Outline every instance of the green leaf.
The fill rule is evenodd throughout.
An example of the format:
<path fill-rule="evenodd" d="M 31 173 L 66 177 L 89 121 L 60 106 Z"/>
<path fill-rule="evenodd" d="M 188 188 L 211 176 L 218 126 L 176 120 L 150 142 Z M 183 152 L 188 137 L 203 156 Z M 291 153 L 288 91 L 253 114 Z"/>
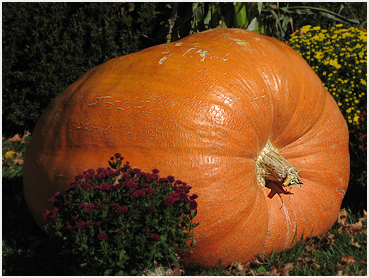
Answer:
<path fill-rule="evenodd" d="M 111 168 L 115 169 L 116 165 L 116 164 L 110 161 L 108 161 L 109 164 Z"/>
<path fill-rule="evenodd" d="M 258 268 L 257 271 L 259 273 L 263 273 L 264 272 L 265 274 L 266 270 L 266 269 L 262 266 Z"/>
<path fill-rule="evenodd" d="M 104 272 L 104 276 L 111 276 L 111 275 L 113 271 L 112 269 L 108 269 Z"/>
<path fill-rule="evenodd" d="M 225 15 L 221 15 L 222 25 L 221 27 L 224 28 L 232 27 L 233 19 L 234 14 L 233 9 L 228 9 L 228 10 Z"/>
<path fill-rule="evenodd" d="M 263 2 L 258 2 L 258 8 L 257 6 L 258 10 L 259 15 L 260 15 L 262 10 L 263 4 Z"/>
<path fill-rule="evenodd" d="M 200 31 L 202 31 L 203 28 L 200 27 L 205 23 L 203 23 L 204 13 L 204 3 L 193 3 L 192 9 L 193 11 L 193 19 L 190 33 L 196 33 Z"/>
<path fill-rule="evenodd" d="M 121 250 L 119 254 L 119 261 L 120 261 L 124 260 L 122 259 L 125 258 L 125 250 Z"/>
<path fill-rule="evenodd" d="M 212 12 L 211 7 L 210 7 L 207 13 L 207 14 L 204 19 L 204 24 L 206 28 L 207 29 L 211 28 Z"/>
<path fill-rule="evenodd" d="M 234 19 L 233 26 L 236 28 L 246 28 L 247 24 L 248 26 L 247 12 L 246 7 L 246 3 L 239 2 L 235 2 L 234 5 Z"/>
<path fill-rule="evenodd" d="M 172 260 L 173 260 L 173 264 L 174 262 L 177 268 L 179 266 L 177 258 L 172 254 L 169 255 Z"/>
<path fill-rule="evenodd" d="M 247 28 L 247 30 L 252 31 L 254 31 L 255 28 L 259 22 L 258 22 L 257 18 L 253 18 L 251 22 Z"/>
<path fill-rule="evenodd" d="M 116 265 L 121 268 L 125 268 L 125 263 L 123 261 L 119 261 L 115 263 L 117 264 Z"/>
<path fill-rule="evenodd" d="M 277 24 L 278 28 L 281 29 L 282 29 L 281 24 L 280 26 L 279 18 L 275 11 L 271 8 L 269 8 L 269 12 L 270 12 L 273 18 Z"/>

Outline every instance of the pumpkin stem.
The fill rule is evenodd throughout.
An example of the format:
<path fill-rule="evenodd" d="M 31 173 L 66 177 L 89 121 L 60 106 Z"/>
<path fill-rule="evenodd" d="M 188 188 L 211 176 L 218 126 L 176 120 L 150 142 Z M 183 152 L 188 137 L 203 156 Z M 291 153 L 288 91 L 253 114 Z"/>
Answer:
<path fill-rule="evenodd" d="M 260 153 L 258 157 L 256 162 L 257 172 L 257 178 L 259 183 L 261 187 L 265 187 L 267 181 L 283 182 L 283 186 L 287 187 L 296 184 L 303 184 L 300 178 L 298 175 L 299 171 L 299 167 L 294 167 L 284 158 L 280 154 L 277 148 L 274 147 L 272 143 L 268 139 L 268 142 Z"/>

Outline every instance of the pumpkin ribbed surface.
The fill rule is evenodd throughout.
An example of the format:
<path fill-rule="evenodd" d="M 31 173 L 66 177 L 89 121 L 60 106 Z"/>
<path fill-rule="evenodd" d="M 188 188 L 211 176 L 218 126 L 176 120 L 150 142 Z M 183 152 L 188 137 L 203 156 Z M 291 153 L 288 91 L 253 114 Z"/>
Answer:
<path fill-rule="evenodd" d="M 319 78 L 303 59 L 292 48 L 275 39 L 240 29 L 214 29 L 193 35 L 173 43 L 160 45 L 132 54 L 115 58 L 89 71 L 53 100 L 36 124 L 24 163 L 24 191 L 27 204 L 33 216 L 39 224 L 43 223 L 42 215 L 53 193 L 68 186 L 77 174 L 90 168 L 106 167 L 110 155 L 119 152 L 133 165 L 147 171 L 158 168 L 161 176 L 174 175 L 194 188 L 190 192 L 198 194 L 198 214 L 194 220 L 201 223 L 195 230 L 196 247 L 193 254 L 183 256 L 188 262 L 206 267 L 213 267 L 222 259 L 223 267 L 233 262 L 250 260 L 254 255 L 291 248 L 297 240 L 326 232 L 335 221 L 348 184 L 349 172 L 348 134 L 347 125 L 334 100 L 324 88 Z M 277 182 L 269 181 L 263 189 L 257 181 L 256 160 L 269 140 L 289 163 L 299 168 L 302 185 L 293 185 L 291 190 Z"/>

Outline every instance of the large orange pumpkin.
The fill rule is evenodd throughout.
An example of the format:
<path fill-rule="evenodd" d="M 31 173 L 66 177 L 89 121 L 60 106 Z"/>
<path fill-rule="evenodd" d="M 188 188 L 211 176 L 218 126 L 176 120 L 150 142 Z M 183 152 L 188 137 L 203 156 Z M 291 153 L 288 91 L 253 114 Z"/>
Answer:
<path fill-rule="evenodd" d="M 239 261 L 247 261 L 255 255 L 291 248 L 297 240 L 326 232 L 335 221 L 348 184 L 349 172 L 348 130 L 344 119 L 332 97 L 324 88 L 319 78 L 303 59 L 289 46 L 272 38 L 240 29 L 214 29 L 186 37 L 178 42 L 156 46 L 133 54 L 115 58 L 90 70 L 63 92 L 50 104 L 37 123 L 24 163 L 24 192 L 27 204 L 35 220 L 41 225 L 43 211 L 49 207 L 48 200 L 54 192 L 66 188 L 76 175 L 87 169 L 107 166 L 107 159 L 118 151 L 133 165 L 147 171 L 158 168 L 162 176 L 172 175 L 190 184 L 198 195 L 199 210 L 196 219 L 200 224 L 195 230 L 197 245 L 193 254 L 185 256 L 186 261 L 206 267 L 215 267 L 221 258 L 223 266 Z M 268 164 L 268 159 L 278 161 L 280 168 Z"/>

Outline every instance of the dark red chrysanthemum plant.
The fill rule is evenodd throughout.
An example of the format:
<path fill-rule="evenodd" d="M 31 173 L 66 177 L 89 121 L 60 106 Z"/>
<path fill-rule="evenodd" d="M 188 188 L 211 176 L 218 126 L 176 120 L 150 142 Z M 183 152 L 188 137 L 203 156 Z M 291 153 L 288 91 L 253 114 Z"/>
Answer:
<path fill-rule="evenodd" d="M 76 254 L 83 266 L 89 265 L 100 269 L 104 275 L 118 274 L 123 275 L 139 275 L 145 269 L 161 264 L 176 263 L 175 253 L 179 250 L 187 250 L 195 244 L 193 230 L 199 223 L 192 222 L 197 212 L 197 194 L 189 194 L 191 187 L 184 182 L 177 180 L 172 176 L 162 177 L 158 176 L 159 170 L 155 169 L 150 173 L 143 172 L 138 168 L 131 167 L 129 162 L 123 163 L 123 158 L 118 152 L 109 162 L 110 167 L 95 170 L 90 169 L 75 177 L 75 181 L 62 193 L 57 191 L 49 200 L 55 207 L 51 210 L 46 210 L 43 217 L 50 221 L 44 227 L 48 234 L 61 241 L 66 252 Z"/>

